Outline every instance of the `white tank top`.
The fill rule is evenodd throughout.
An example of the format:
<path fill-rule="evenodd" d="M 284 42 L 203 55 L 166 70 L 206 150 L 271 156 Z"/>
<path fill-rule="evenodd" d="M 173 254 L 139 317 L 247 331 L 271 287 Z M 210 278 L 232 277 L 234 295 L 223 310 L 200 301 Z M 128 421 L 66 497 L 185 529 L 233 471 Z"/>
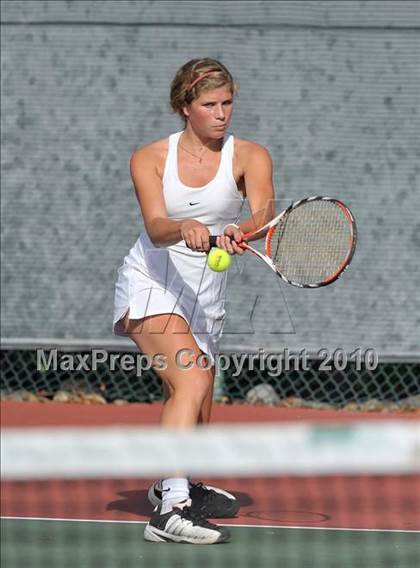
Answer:
<path fill-rule="evenodd" d="M 221 157 L 218 170 L 214 178 L 204 186 L 198 187 L 191 187 L 182 183 L 178 174 L 178 142 L 183 130 L 169 136 L 168 152 L 165 164 L 163 178 L 163 191 L 168 217 L 174 219 L 194 219 L 206 225 L 212 235 L 221 234 L 225 226 L 238 220 L 244 200 L 238 189 L 233 174 L 234 137 L 229 133 L 225 139 L 221 152 Z M 194 251 L 188 248 L 183 240 L 164 248 L 170 252 L 189 256 L 206 258 L 206 253 Z M 138 242 L 149 249 L 154 247 L 145 231 L 140 237 Z"/>
<path fill-rule="evenodd" d="M 233 174 L 234 136 L 229 134 L 225 140 L 221 152 L 221 157 L 219 167 L 214 178 L 205 185 L 200 187 L 191 187 L 184 184 L 180 179 L 178 172 L 178 143 L 183 131 L 170 135 L 168 151 L 163 177 L 163 189 L 168 216 L 175 219 L 193 218 L 205 224 L 213 235 L 221 233 L 225 225 L 234 222 L 238 219 L 243 202 L 243 198 L 237 187 Z M 169 247 L 180 252 L 197 254 L 186 247 L 185 242 L 181 242 Z"/>

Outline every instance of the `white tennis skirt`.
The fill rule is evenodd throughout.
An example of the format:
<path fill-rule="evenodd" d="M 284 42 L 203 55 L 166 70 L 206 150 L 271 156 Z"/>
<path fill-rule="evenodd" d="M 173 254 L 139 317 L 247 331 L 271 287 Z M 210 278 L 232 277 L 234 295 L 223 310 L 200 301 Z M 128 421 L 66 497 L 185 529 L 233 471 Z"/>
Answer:
<path fill-rule="evenodd" d="M 215 356 L 218 352 L 225 319 L 225 299 L 226 273 L 215 273 L 207 267 L 205 253 L 184 254 L 182 246 L 175 250 L 175 246 L 152 250 L 150 240 L 142 235 L 119 268 L 115 288 L 113 328 L 116 335 L 124 335 L 124 331 L 116 324 L 128 313 L 130 319 L 140 319 L 149 316 L 167 313 L 177 314 L 185 319 L 200 349 L 207 354 L 213 365 L 215 361 Z"/>

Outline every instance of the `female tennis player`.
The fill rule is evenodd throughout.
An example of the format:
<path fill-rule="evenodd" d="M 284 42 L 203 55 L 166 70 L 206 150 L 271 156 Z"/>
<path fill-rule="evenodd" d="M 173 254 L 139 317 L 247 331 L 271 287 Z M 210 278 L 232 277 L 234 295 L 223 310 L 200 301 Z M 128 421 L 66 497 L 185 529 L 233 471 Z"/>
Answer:
<path fill-rule="evenodd" d="M 211 272 L 206 262 L 210 234 L 219 235 L 217 245 L 233 255 L 245 252 L 239 245 L 243 234 L 263 225 L 273 217 L 274 198 L 271 159 L 267 149 L 253 142 L 237 138 L 227 132 L 231 117 L 236 86 L 230 72 L 219 61 L 206 58 L 191 60 L 179 69 L 171 84 L 170 101 L 173 111 L 179 114 L 185 124 L 183 130 L 137 149 L 133 154 L 130 165 L 134 187 L 144 221 L 145 228 L 119 269 L 115 292 L 114 332 L 130 336 L 140 351 L 154 361 L 161 357 L 154 367 L 163 382 L 165 398 L 161 420 L 162 427 L 173 429 L 190 428 L 209 421 L 213 396 L 214 365 L 225 316 L 224 308 L 226 273 Z M 144 539 L 151 541 L 208 544 L 229 540 L 228 529 L 209 523 L 206 519 L 234 516 L 240 507 L 237 500 L 228 492 L 180 477 L 160 480 L 149 489 L 149 499 L 155 506 L 153 516 L 145 528 Z M 237 226 L 244 199 L 249 201 L 251 216 Z M 207 366 L 202 366 L 203 354 L 207 359 Z"/>

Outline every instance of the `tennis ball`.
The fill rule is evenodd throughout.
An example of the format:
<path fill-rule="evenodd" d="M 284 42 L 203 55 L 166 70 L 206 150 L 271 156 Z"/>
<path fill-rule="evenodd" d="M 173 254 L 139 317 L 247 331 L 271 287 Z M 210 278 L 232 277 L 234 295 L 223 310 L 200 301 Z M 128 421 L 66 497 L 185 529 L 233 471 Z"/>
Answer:
<path fill-rule="evenodd" d="M 207 262 L 208 265 L 213 271 L 220 272 L 227 270 L 231 264 L 231 255 L 223 249 L 217 248 L 212 248 L 208 255 Z"/>

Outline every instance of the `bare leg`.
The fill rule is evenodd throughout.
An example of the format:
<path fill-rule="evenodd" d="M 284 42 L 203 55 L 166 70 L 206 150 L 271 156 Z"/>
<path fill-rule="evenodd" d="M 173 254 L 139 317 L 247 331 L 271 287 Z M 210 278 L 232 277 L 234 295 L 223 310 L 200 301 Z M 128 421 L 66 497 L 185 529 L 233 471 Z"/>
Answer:
<path fill-rule="evenodd" d="M 214 369 L 202 369 L 195 362 L 201 352 L 184 319 L 175 314 L 160 314 L 139 320 L 133 320 L 125 321 L 125 328 L 129 336 L 136 344 L 141 352 L 146 354 L 152 359 L 158 353 L 164 353 L 166 360 L 166 369 L 156 371 L 164 383 L 166 401 L 164 405 L 161 417 L 161 425 L 170 428 L 190 428 L 201 422 L 208 422 L 211 410 L 214 373 Z M 189 349 L 188 361 L 194 362 L 190 369 L 183 369 L 177 364 L 176 355 L 182 349 Z"/>
<path fill-rule="evenodd" d="M 213 401 L 213 391 L 214 377 L 215 371 L 213 366 L 210 371 L 213 373 L 213 383 L 202 405 L 198 421 L 198 424 L 207 424 L 210 422 L 211 412 Z M 162 382 L 164 401 L 165 403 L 170 397 L 170 391 L 166 382 Z"/>
<path fill-rule="evenodd" d="M 210 418 L 213 394 L 214 368 L 206 369 L 197 364 L 197 360 L 202 354 L 185 320 L 180 316 L 173 314 L 161 314 L 138 320 L 126 320 L 126 331 L 141 352 L 149 356 L 150 361 L 158 354 L 164 354 L 165 367 L 155 369 L 163 383 L 165 401 L 161 417 L 161 425 L 170 429 L 193 428 L 199 423 L 207 423 Z M 156 518 L 171 512 L 175 506 L 186 507 L 185 512 L 197 501 L 201 511 L 206 502 L 207 492 L 213 491 L 198 484 L 191 484 L 188 471 L 179 470 L 172 473 L 171 477 L 160 480 L 161 495 L 156 496 L 156 482 L 149 488 L 149 500 L 157 499 L 160 504 L 145 529 L 145 540 L 163 540 L 156 532 Z M 177 357 L 181 350 L 188 350 L 188 362 L 193 363 L 189 369 L 182 368 Z M 233 509 L 228 497 L 228 503 L 219 509 L 226 517 L 226 511 L 232 516 L 237 511 L 236 503 Z M 227 538 L 225 529 L 219 529 L 215 526 L 212 532 L 219 531 L 223 538 Z M 195 530 L 193 516 L 188 530 Z M 212 516 L 218 516 L 212 511 Z M 203 527 L 198 528 L 202 533 Z M 204 497 L 199 496 L 204 492 Z"/>
<path fill-rule="evenodd" d="M 212 405 L 213 403 L 213 393 L 214 385 L 215 369 L 213 366 L 210 370 L 212 374 L 212 380 L 210 388 L 203 402 L 200 413 L 199 420 L 199 424 L 207 424 L 210 422 Z"/>

